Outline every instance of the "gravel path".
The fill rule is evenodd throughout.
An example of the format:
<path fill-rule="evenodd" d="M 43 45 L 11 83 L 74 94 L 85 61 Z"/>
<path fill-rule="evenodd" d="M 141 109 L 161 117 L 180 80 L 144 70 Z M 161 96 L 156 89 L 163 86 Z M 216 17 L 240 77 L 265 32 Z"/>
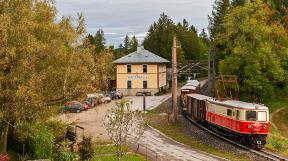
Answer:
<path fill-rule="evenodd" d="M 157 152 L 158 157 L 160 157 L 162 161 L 210 161 L 223 160 L 219 158 L 211 155 L 188 147 L 169 138 L 157 130 L 150 128 L 148 128 L 144 133 L 142 138 L 137 142 L 155 152 Z M 145 147 L 143 150 L 145 154 Z M 153 153 L 149 154 L 153 156 Z"/>
<path fill-rule="evenodd" d="M 168 95 L 158 96 L 145 96 L 146 102 L 146 110 L 151 110 L 157 107 L 162 103 L 164 102 L 171 97 L 171 94 L 166 94 Z M 125 97 L 125 99 L 128 99 L 133 101 L 132 108 L 134 110 L 143 110 L 143 96 L 127 96 L 129 97 Z"/>

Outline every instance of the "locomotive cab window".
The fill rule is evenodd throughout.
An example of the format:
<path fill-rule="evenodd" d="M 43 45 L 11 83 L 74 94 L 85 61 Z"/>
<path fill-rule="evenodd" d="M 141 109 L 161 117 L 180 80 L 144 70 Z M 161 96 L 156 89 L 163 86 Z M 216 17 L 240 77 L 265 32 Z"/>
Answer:
<path fill-rule="evenodd" d="M 232 116 L 232 110 L 231 109 L 227 109 L 227 116 Z"/>
<path fill-rule="evenodd" d="M 256 111 L 246 111 L 246 120 L 249 121 L 256 121 L 257 119 Z"/>
<path fill-rule="evenodd" d="M 267 121 L 267 115 L 266 111 L 258 111 L 258 121 Z"/>

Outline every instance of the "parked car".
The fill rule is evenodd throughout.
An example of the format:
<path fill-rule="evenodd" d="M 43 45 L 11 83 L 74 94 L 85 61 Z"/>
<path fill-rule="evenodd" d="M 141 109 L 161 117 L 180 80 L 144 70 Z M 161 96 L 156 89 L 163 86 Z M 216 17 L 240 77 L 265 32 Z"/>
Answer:
<path fill-rule="evenodd" d="M 106 103 L 111 102 L 112 99 L 109 94 L 99 94 L 100 99 L 101 97 L 102 103 Z"/>
<path fill-rule="evenodd" d="M 61 112 L 66 112 L 66 111 L 70 112 L 74 112 L 78 113 L 82 111 L 90 109 L 89 108 L 89 106 L 85 104 L 81 103 L 77 101 L 69 101 L 71 102 L 66 102 L 65 101 L 64 106 L 61 110 Z"/>
<path fill-rule="evenodd" d="M 109 95 L 109 96 L 112 100 L 117 99 L 117 95 L 113 92 L 108 92 L 104 94 L 108 95 Z"/>
<path fill-rule="evenodd" d="M 87 97 L 85 101 L 83 102 L 87 105 L 91 108 L 92 108 L 102 103 L 102 100 L 98 97 Z"/>
<path fill-rule="evenodd" d="M 117 99 L 122 99 L 123 97 L 123 93 L 118 91 L 115 91 L 115 96 L 116 94 Z"/>
<path fill-rule="evenodd" d="M 111 96 L 112 100 L 115 99 L 121 99 L 123 97 L 123 93 L 116 91 L 111 91 L 106 94 L 109 94 Z"/>

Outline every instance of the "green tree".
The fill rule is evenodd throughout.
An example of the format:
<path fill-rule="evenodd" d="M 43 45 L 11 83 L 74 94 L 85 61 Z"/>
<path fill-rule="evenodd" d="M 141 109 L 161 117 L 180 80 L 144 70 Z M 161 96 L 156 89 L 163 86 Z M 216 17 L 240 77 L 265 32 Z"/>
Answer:
<path fill-rule="evenodd" d="M 226 14 L 229 8 L 230 4 L 229 0 L 215 0 L 213 7 L 212 13 L 211 16 L 208 17 L 209 21 L 209 27 L 208 27 L 210 34 L 211 39 L 213 40 L 215 35 L 220 32 L 223 31 L 223 23 L 224 17 Z"/>
<path fill-rule="evenodd" d="M 90 34 L 88 34 L 88 36 L 86 38 L 88 42 L 86 43 L 92 44 L 96 44 L 94 37 Z"/>
<path fill-rule="evenodd" d="M 64 17 L 58 22 L 55 21 L 56 17 L 56 10 L 53 3 L 49 1 L 42 1 L 32 0 L 20 1 L 9 0 L 1 2 L 0 8 L 0 36 L 1 46 L 0 51 L 1 55 L 0 60 L 0 102 L 0 152 L 5 152 L 7 147 L 7 136 L 10 129 L 16 131 L 23 124 L 27 121 L 32 121 L 36 119 L 45 120 L 48 114 L 43 112 L 48 104 L 56 100 L 61 100 L 82 95 L 91 89 L 91 80 L 93 68 L 93 57 L 89 48 L 82 48 L 78 46 L 81 38 L 85 31 L 84 20 L 83 15 L 79 14 L 77 20 L 73 22 L 71 17 Z"/>
<path fill-rule="evenodd" d="M 122 101 L 116 103 L 117 107 L 113 109 L 105 115 L 103 122 L 104 126 L 108 132 L 108 134 L 113 142 L 116 148 L 116 156 L 118 161 L 120 161 L 122 157 L 125 153 L 123 146 L 126 146 L 128 141 L 133 143 L 138 141 L 143 134 L 145 129 L 145 125 L 140 111 L 136 110 L 136 111 L 131 109 L 131 104 L 130 102 L 126 100 L 122 100 Z"/>
<path fill-rule="evenodd" d="M 97 54 L 104 50 L 105 48 L 105 44 L 104 31 L 101 29 L 99 29 L 96 33 L 94 37 L 95 45 L 95 53 Z"/>
<path fill-rule="evenodd" d="M 183 22 L 176 25 L 174 23 L 168 16 L 163 13 L 158 20 L 158 21 L 153 23 L 148 31 L 148 34 L 145 38 L 143 43 L 146 49 L 168 60 L 171 60 L 172 44 L 173 36 L 176 36 L 179 42 L 178 45 L 181 45 L 181 49 L 177 50 L 178 52 L 177 54 L 180 62 L 188 59 L 207 59 L 207 47 L 205 43 L 198 36 L 196 28 L 193 25 L 189 27 L 189 23 L 184 19 Z"/>
<path fill-rule="evenodd" d="M 115 52 L 114 59 L 115 60 L 125 55 L 124 52 L 124 48 L 122 44 L 121 44 L 117 47 L 119 48 L 114 49 L 114 54 Z"/>
<path fill-rule="evenodd" d="M 124 39 L 124 53 L 125 55 L 129 53 L 130 49 L 130 39 L 128 35 L 126 35 Z"/>
<path fill-rule="evenodd" d="M 198 37 L 197 33 L 191 30 L 189 30 L 189 27 L 187 22 L 183 21 L 183 24 L 179 23 L 178 24 L 176 30 L 177 39 L 179 40 L 179 44 L 181 44 L 181 47 L 183 51 L 184 57 L 184 59 L 192 60 L 207 59 L 207 47 L 205 43 L 201 39 L 201 37 Z"/>
<path fill-rule="evenodd" d="M 202 29 L 201 34 L 200 32 L 199 36 L 202 40 L 202 42 L 203 40 L 208 47 L 210 41 L 208 35 L 205 30 L 206 29 Z"/>
<path fill-rule="evenodd" d="M 164 13 L 163 12 L 158 20 L 158 21 L 153 23 L 150 27 L 148 31 L 148 33 L 143 42 L 145 49 L 146 49 L 168 60 L 171 60 L 172 45 L 173 37 L 175 34 L 176 27 L 173 21 Z"/>
<path fill-rule="evenodd" d="M 130 52 L 133 52 L 137 50 L 138 42 L 137 38 L 134 36 L 131 38 L 130 44 L 129 47 L 130 45 L 129 49 L 130 47 Z"/>
<path fill-rule="evenodd" d="M 189 29 L 195 33 L 196 35 L 198 32 L 198 31 L 194 25 L 191 25 Z"/>
<path fill-rule="evenodd" d="M 97 59 L 95 59 L 95 67 L 94 71 L 95 71 L 94 75 L 96 79 L 95 80 L 97 85 L 95 87 L 103 91 L 107 91 L 109 86 L 110 80 L 116 79 L 115 78 L 115 73 L 116 73 L 113 62 L 114 58 L 114 53 L 110 50 L 105 50 L 103 51 L 97 55 Z"/>
<path fill-rule="evenodd" d="M 287 72 L 285 69 L 287 62 L 288 40 L 287 34 L 284 27 L 279 25 L 270 24 L 270 11 L 266 4 L 262 2 L 258 2 L 256 3 L 247 3 L 243 6 L 239 6 L 232 9 L 225 17 L 223 25 L 224 31 L 217 35 L 216 36 L 216 40 L 217 44 L 224 45 L 224 43 L 226 47 L 224 51 L 226 53 L 225 59 L 221 60 L 219 68 L 221 74 L 228 74 L 237 75 L 240 79 L 241 91 L 252 100 L 255 101 L 263 102 L 264 99 L 268 99 L 272 96 L 277 84 L 278 83 L 287 80 Z"/>
<path fill-rule="evenodd" d="M 232 0 L 231 5 L 234 6 L 243 6 L 247 0 Z"/>
<path fill-rule="evenodd" d="M 216 68 L 217 67 L 219 66 L 219 61 L 225 58 L 225 52 L 223 52 L 226 47 L 226 44 L 217 44 L 214 40 L 216 35 L 221 33 L 224 32 L 224 27 L 223 25 L 224 17 L 228 11 L 230 6 L 230 4 L 229 0 L 215 0 L 212 11 L 211 16 L 208 16 L 209 24 L 208 29 L 211 43 L 209 47 L 210 47 L 212 61 L 214 62 Z M 211 69 L 216 73 L 218 73 L 218 68 L 214 69 Z"/>

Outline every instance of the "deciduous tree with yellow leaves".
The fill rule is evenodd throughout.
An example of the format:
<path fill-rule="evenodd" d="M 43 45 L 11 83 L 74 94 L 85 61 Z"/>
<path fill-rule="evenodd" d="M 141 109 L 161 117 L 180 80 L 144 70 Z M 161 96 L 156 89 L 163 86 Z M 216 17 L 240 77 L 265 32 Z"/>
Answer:
<path fill-rule="evenodd" d="M 56 10 L 52 1 L 24 0 L 6 0 L 0 2 L 0 93 L 0 153 L 6 151 L 7 145 L 7 136 L 10 129 L 17 130 L 26 121 L 32 121 L 35 119 L 46 119 L 43 115 L 42 111 L 50 102 L 67 98 L 74 98 L 84 94 L 92 89 L 92 79 L 95 69 L 95 62 L 90 48 L 84 48 L 81 44 L 82 37 L 85 32 L 85 23 L 83 15 L 79 14 L 77 18 L 68 17 L 64 17 L 59 20 L 56 17 Z"/>

